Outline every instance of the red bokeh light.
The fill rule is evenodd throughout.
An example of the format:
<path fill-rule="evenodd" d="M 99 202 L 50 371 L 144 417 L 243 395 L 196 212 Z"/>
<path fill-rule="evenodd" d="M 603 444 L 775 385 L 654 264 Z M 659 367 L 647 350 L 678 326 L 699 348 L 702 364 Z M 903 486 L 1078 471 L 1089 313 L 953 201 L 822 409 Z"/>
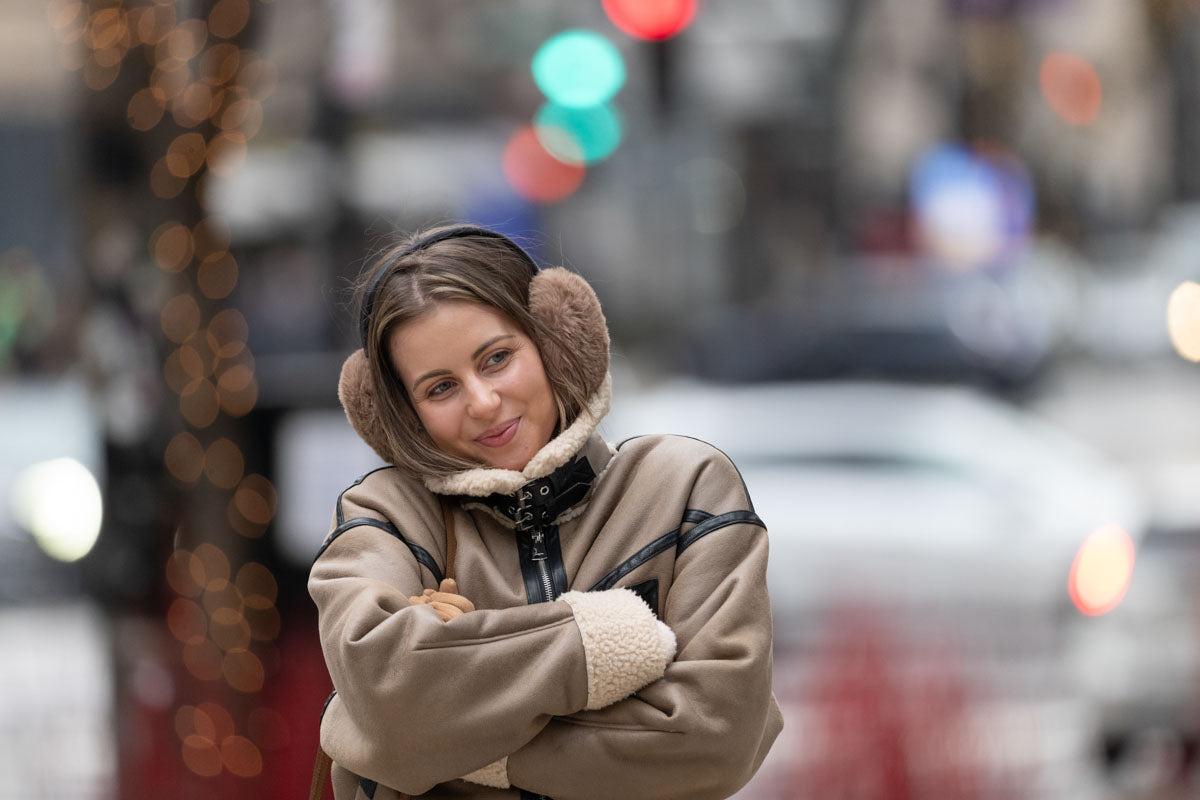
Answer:
<path fill-rule="evenodd" d="M 515 191 L 529 201 L 540 204 L 549 204 L 557 202 L 572 194 L 581 184 L 587 171 L 580 165 L 563 163 L 546 151 L 540 142 L 533 127 L 527 125 L 514 133 L 507 144 L 503 157 L 503 169 L 507 179 Z"/>
<path fill-rule="evenodd" d="M 610 20 L 623 32 L 633 37 L 650 40 L 661 40 L 666 39 L 680 32 L 692 21 L 697 9 L 697 0 L 603 0 L 602 5 Z"/>
<path fill-rule="evenodd" d="M 1087 125 L 1094 121 L 1100 110 L 1102 102 L 1102 90 L 1099 75 L 1092 65 L 1080 56 L 1063 52 L 1055 52 L 1044 56 L 1039 71 L 1039 82 L 1042 93 L 1050 107 L 1064 120 L 1075 125 Z"/>

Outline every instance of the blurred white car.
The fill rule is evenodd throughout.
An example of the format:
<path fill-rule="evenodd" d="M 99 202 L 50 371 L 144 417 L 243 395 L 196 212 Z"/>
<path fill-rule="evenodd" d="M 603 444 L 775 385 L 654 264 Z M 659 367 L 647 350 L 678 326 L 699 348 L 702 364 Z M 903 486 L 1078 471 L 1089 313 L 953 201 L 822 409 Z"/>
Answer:
<path fill-rule="evenodd" d="M 761 774 L 742 794 L 746 797 L 886 797 L 898 781 L 915 797 L 1088 797 L 1096 716 L 1074 684 L 1065 650 L 1072 628 L 1088 621 L 1075 606 L 1119 601 L 1145 521 L 1141 498 L 1126 477 L 1091 450 L 1027 413 L 970 388 L 857 382 L 722 386 L 676 381 L 648 391 L 618 392 L 602 432 L 612 441 L 647 432 L 681 433 L 703 439 L 723 450 L 738 465 L 757 511 L 771 534 L 769 581 L 776 631 L 776 689 L 789 724 Z"/>

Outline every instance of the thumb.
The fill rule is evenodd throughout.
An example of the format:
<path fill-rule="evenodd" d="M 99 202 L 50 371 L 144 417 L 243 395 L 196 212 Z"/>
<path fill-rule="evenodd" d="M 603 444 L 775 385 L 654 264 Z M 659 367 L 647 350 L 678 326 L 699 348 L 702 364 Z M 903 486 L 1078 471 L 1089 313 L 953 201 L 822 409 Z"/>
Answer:
<path fill-rule="evenodd" d="M 442 580 L 438 591 L 443 593 L 458 594 L 459 592 L 457 585 L 456 580 L 452 578 L 447 578 Z"/>

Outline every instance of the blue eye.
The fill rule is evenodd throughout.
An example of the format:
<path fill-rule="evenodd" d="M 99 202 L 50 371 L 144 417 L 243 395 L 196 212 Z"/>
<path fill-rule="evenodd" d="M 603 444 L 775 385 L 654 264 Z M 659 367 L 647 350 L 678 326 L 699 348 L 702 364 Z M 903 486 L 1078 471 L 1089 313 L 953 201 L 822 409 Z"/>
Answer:
<path fill-rule="evenodd" d="M 510 351 L 504 350 L 499 350 L 489 356 L 486 362 L 485 362 L 487 366 L 495 366 L 504 362 L 510 354 Z"/>
<path fill-rule="evenodd" d="M 444 394 L 452 388 L 452 383 L 449 381 L 441 381 L 431 387 L 428 392 L 428 396 L 436 396 Z"/>

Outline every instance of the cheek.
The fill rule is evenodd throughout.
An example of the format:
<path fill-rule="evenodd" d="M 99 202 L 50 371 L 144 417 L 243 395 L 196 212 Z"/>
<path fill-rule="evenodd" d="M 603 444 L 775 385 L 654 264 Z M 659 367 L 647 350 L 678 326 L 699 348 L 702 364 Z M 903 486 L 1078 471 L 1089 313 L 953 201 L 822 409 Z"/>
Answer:
<path fill-rule="evenodd" d="M 457 432 L 457 427 L 454 414 L 448 403 L 443 402 L 439 404 L 425 403 L 419 407 L 418 416 L 427 432 L 437 445 L 441 446 L 454 437 Z"/>

